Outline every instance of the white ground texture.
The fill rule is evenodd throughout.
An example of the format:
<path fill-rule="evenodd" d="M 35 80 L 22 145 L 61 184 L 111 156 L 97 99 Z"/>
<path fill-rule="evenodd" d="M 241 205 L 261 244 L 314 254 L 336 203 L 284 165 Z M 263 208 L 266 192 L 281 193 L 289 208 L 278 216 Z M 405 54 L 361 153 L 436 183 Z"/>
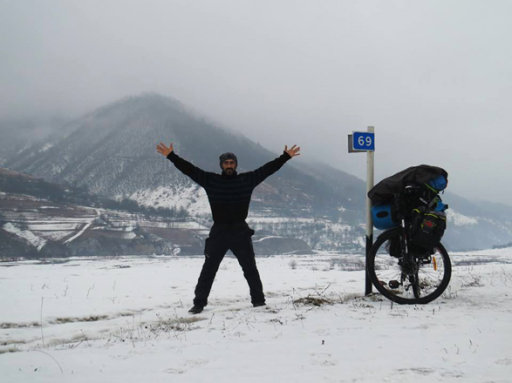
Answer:
<path fill-rule="evenodd" d="M 394 304 L 377 294 L 364 297 L 364 273 L 357 265 L 362 259 L 347 255 L 274 256 L 257 259 L 267 297 L 267 307 L 253 308 L 250 304 L 247 286 L 236 260 L 229 256 L 222 263 L 211 293 L 209 304 L 199 316 L 188 314 L 195 284 L 202 264 L 202 257 L 123 257 L 104 259 L 72 259 L 65 262 L 5 262 L 0 264 L 0 382 L 271 382 L 512 382 L 512 248 L 453 255 L 454 267 L 451 283 L 444 295 L 430 304 L 405 306 Z"/>

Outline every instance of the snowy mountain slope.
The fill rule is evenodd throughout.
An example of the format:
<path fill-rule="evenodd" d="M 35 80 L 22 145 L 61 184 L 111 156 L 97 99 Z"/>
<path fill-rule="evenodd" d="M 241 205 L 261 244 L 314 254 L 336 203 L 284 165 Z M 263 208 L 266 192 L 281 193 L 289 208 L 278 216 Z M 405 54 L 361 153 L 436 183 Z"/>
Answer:
<path fill-rule="evenodd" d="M 240 171 L 256 168 L 278 156 L 241 136 L 228 132 L 189 113 L 177 101 L 151 94 L 138 97 L 128 98 L 102 108 L 73 123 L 65 130 L 73 132 L 61 139 L 51 143 L 46 142 L 21 154 L 7 163 L 8 167 L 35 175 L 52 181 L 65 182 L 86 188 L 92 192 L 114 197 L 138 197 L 142 192 L 146 198 L 149 191 L 164 186 L 177 194 L 180 189 L 190 187 L 191 181 L 177 172 L 171 164 L 156 153 L 155 146 L 159 140 L 173 140 L 178 153 L 206 170 L 218 172 L 218 155 L 228 150 L 239 154 Z M 265 200 L 266 204 L 296 215 L 302 213 L 290 206 L 299 205 L 303 211 L 338 216 L 338 212 L 332 209 L 332 205 L 342 205 L 349 210 L 355 207 L 342 188 L 332 186 L 323 178 L 315 178 L 287 164 L 281 171 L 269 179 L 255 194 L 255 200 Z M 338 171 L 335 177 L 348 180 L 342 185 L 358 187 L 362 185 L 361 181 Z M 41 153 L 41 148 L 51 145 L 48 149 Z M 258 209 L 257 202 L 253 208 Z"/>
<path fill-rule="evenodd" d="M 99 109 L 67 126 L 65 137 L 52 137 L 52 142 L 45 141 L 9 161 L 7 166 L 56 182 L 65 182 L 115 199 L 130 198 L 144 206 L 184 209 L 199 222 L 206 224 L 209 216 L 209 207 L 204 192 L 174 168 L 171 163 L 156 153 L 155 144 L 161 140 L 172 139 L 178 153 L 206 170 L 218 171 L 218 154 L 229 150 L 239 154 L 240 171 L 253 169 L 275 158 L 279 154 L 272 153 L 242 136 L 224 130 L 192 114 L 176 101 L 153 94 L 125 99 Z M 361 231 L 357 224 L 362 217 L 359 205 L 364 196 L 355 197 L 351 191 L 362 187 L 362 182 L 353 177 L 331 169 L 336 182 L 330 183 L 330 179 L 318 174 L 310 167 L 304 171 L 294 166 L 292 161 L 256 189 L 251 207 L 251 215 L 290 218 L 311 218 L 351 226 L 352 238 L 359 237 Z M 322 247 L 331 246 L 325 241 L 306 236 L 297 238 L 311 245 L 322 243 Z"/>
<path fill-rule="evenodd" d="M 463 198 L 452 193 L 448 193 L 442 198 L 451 206 L 447 211 L 447 215 L 448 225 L 443 240 L 448 246 L 452 250 L 486 249 L 494 246 L 507 244 L 512 242 L 512 207 L 485 201 L 470 201 Z"/>
<path fill-rule="evenodd" d="M 191 112 L 175 100 L 155 94 L 146 94 L 127 98 L 98 109 L 83 117 L 68 124 L 62 131 L 8 159 L 6 163 L 8 167 L 56 182 L 71 184 L 108 197 L 118 199 L 129 198 L 144 206 L 182 210 L 200 224 L 209 226 L 209 208 L 204 192 L 179 172 L 165 159 L 156 153 L 155 144 L 159 141 L 173 141 L 178 154 L 206 170 L 218 171 L 218 154 L 227 151 L 238 153 L 241 171 L 253 169 L 276 157 L 279 153 L 273 153 L 240 135 L 221 128 Z M 362 181 L 327 165 L 306 161 L 298 162 L 292 160 L 255 190 L 250 212 L 251 217 L 265 217 L 304 222 L 294 231 L 281 225 L 257 224 L 260 231 L 280 236 L 292 236 L 319 250 L 359 250 L 364 231 L 365 189 Z M 449 224 L 444 242 L 449 249 L 481 249 L 512 242 L 512 208 L 473 202 L 446 192 L 445 200 L 450 206 L 448 218 Z M 342 236 L 335 236 L 340 225 L 345 228 Z M 304 224 L 305 220 L 310 220 L 311 224 Z"/>
<path fill-rule="evenodd" d="M 10 159 L 18 155 L 42 140 L 44 140 L 56 130 L 63 132 L 62 127 L 66 124 L 66 119 L 56 117 L 54 118 L 32 118 L 10 119 L 0 119 L 0 166 L 2 166 Z M 46 146 L 39 147 L 41 151 L 48 150 L 51 144 L 47 142 Z"/>

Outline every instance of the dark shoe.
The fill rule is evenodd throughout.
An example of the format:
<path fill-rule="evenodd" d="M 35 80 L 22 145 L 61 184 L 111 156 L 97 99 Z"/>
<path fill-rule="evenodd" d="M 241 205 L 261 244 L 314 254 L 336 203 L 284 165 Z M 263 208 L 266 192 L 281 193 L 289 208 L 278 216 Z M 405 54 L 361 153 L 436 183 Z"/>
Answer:
<path fill-rule="evenodd" d="M 203 311 L 203 307 L 202 306 L 198 306 L 194 305 L 188 312 L 194 314 L 198 314 L 202 312 Z"/>
<path fill-rule="evenodd" d="M 267 306 L 266 305 L 266 303 L 264 302 L 255 302 L 254 304 L 253 302 L 253 307 Z"/>

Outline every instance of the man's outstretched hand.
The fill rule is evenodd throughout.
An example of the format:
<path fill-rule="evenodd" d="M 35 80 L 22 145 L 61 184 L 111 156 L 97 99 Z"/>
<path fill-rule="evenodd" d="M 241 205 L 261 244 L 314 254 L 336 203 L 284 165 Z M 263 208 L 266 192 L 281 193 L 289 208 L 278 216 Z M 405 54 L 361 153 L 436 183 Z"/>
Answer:
<path fill-rule="evenodd" d="M 156 147 L 157 151 L 166 157 L 172 152 L 173 152 L 173 144 L 171 143 L 169 147 L 166 147 L 161 141 Z"/>
<path fill-rule="evenodd" d="M 284 151 L 293 158 L 294 157 L 300 155 L 300 147 L 297 147 L 297 145 L 293 145 L 289 150 L 286 144 L 284 150 Z"/>

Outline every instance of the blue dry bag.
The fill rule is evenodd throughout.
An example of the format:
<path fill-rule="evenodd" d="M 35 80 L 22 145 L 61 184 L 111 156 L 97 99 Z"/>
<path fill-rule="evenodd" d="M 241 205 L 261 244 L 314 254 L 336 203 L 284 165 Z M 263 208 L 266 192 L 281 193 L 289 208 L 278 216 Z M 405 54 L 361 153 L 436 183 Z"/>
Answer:
<path fill-rule="evenodd" d="M 398 226 L 398 223 L 393 220 L 392 213 L 391 204 L 387 204 L 383 205 L 376 205 L 372 206 L 371 211 L 374 226 L 380 230 L 386 230 Z"/>

